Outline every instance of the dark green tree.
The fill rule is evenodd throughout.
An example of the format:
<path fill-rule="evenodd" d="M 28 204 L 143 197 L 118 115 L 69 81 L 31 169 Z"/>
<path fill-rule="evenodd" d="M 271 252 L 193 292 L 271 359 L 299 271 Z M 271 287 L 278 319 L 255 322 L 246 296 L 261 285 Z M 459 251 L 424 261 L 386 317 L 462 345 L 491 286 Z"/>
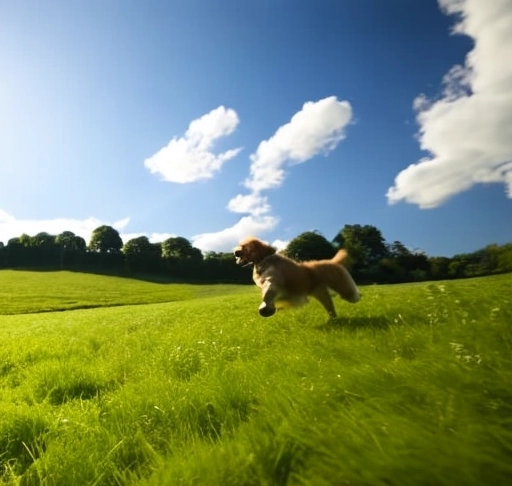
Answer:
<path fill-rule="evenodd" d="M 68 252 L 85 251 L 86 249 L 86 244 L 85 240 L 81 237 L 76 235 L 70 231 L 65 231 L 56 236 L 55 241 L 64 251 Z"/>
<path fill-rule="evenodd" d="M 69 264 L 80 264 L 86 251 L 86 243 L 84 239 L 70 231 L 64 231 L 55 237 L 55 242 L 59 249 L 59 255 L 60 266 L 63 267 Z"/>
<path fill-rule="evenodd" d="M 389 247 L 389 257 L 395 261 L 400 267 L 404 269 L 407 279 L 408 280 L 425 280 L 430 273 L 431 268 L 430 266 L 430 262 L 426 254 L 420 251 L 411 251 L 399 241 L 394 241 Z"/>
<path fill-rule="evenodd" d="M 157 271 L 161 260 L 161 243 L 151 243 L 146 236 L 141 236 L 130 240 L 123 246 L 123 252 L 125 256 L 129 271 L 150 272 Z"/>
<path fill-rule="evenodd" d="M 411 253 L 406 246 L 399 241 L 395 241 L 388 246 L 388 256 L 381 259 L 378 264 L 382 274 L 382 280 L 391 283 L 408 281 L 410 277 L 408 273 L 408 261 L 411 255 Z"/>
<path fill-rule="evenodd" d="M 496 251 L 497 251 L 496 263 L 496 267 L 495 272 L 499 273 L 512 272 L 512 243 L 508 243 L 499 247 Z"/>
<path fill-rule="evenodd" d="M 183 237 L 171 237 L 162 242 L 162 258 L 169 260 L 188 260 L 199 261 L 203 259 L 202 252 L 197 248 L 193 247 L 189 240 Z"/>
<path fill-rule="evenodd" d="M 23 233 L 19 238 L 19 243 L 25 247 L 27 248 L 31 246 L 32 244 L 32 237 L 25 233 Z"/>
<path fill-rule="evenodd" d="M 450 278 L 449 269 L 451 259 L 447 257 L 429 257 L 430 271 L 430 277 L 435 280 L 447 279 Z"/>
<path fill-rule="evenodd" d="M 6 260 L 6 266 L 11 267 L 21 267 L 29 265 L 28 259 L 28 255 L 30 239 L 28 235 L 25 234 L 20 237 L 16 237 L 9 239 L 5 248 Z"/>
<path fill-rule="evenodd" d="M 399 241 L 394 241 L 389 247 L 389 256 L 399 261 L 404 261 L 409 258 L 412 253 L 404 244 Z"/>
<path fill-rule="evenodd" d="M 50 234 L 46 232 L 41 232 L 32 237 L 31 240 L 31 246 L 40 247 L 52 247 L 55 243 L 55 236 Z"/>
<path fill-rule="evenodd" d="M 298 261 L 316 260 L 329 259 L 333 257 L 336 251 L 333 245 L 322 235 L 317 231 L 310 231 L 299 234 L 300 235 L 290 241 L 285 250 L 285 254 L 291 258 Z"/>
<path fill-rule="evenodd" d="M 138 256 L 143 255 L 150 251 L 152 245 L 149 240 L 146 236 L 141 236 L 129 240 L 128 242 L 124 244 L 123 249 L 123 253 L 128 256 Z"/>
<path fill-rule="evenodd" d="M 7 247 L 23 246 L 23 244 L 20 237 L 13 237 L 8 240 Z"/>
<path fill-rule="evenodd" d="M 59 258 L 59 249 L 56 243 L 55 236 L 45 232 L 41 232 L 30 238 L 30 241 L 29 245 L 32 264 L 39 266 L 39 265 L 48 266 L 56 265 Z"/>
<path fill-rule="evenodd" d="M 89 249 L 94 252 L 112 254 L 119 254 L 123 246 L 122 240 L 117 230 L 110 226 L 106 225 L 102 225 L 93 231 L 89 245 Z"/>
<path fill-rule="evenodd" d="M 191 243 L 186 238 L 180 237 L 170 237 L 162 243 L 162 257 L 166 271 L 175 278 L 191 281 L 199 281 L 204 280 L 204 265 L 202 252 L 197 248 L 193 247 Z"/>
<path fill-rule="evenodd" d="M 362 226 L 358 224 L 354 225 L 345 225 L 335 237 L 332 242 L 339 248 L 346 248 L 349 253 L 351 260 L 356 268 L 369 268 L 377 264 L 382 259 L 389 255 L 388 249 L 381 231 L 374 226 L 368 225 Z"/>
<path fill-rule="evenodd" d="M 7 263 L 7 251 L 5 246 L 3 242 L 0 241 L 0 267 L 5 267 Z"/>
<path fill-rule="evenodd" d="M 448 267 L 448 276 L 451 278 L 461 278 L 466 276 L 466 270 L 468 263 L 466 259 L 461 255 L 455 255 L 451 260 Z"/>
<path fill-rule="evenodd" d="M 209 282 L 238 283 L 243 283 L 252 284 L 252 277 L 251 279 L 252 268 L 248 267 L 241 267 L 236 264 L 233 253 L 229 252 L 216 252 L 210 251 L 205 254 L 204 259 L 201 265 L 203 280 Z"/>

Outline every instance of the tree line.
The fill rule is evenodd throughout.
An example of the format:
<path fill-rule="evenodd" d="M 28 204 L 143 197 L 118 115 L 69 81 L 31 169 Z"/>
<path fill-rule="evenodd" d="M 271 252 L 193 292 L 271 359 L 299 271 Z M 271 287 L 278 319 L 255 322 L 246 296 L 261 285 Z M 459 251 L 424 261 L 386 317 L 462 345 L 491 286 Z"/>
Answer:
<path fill-rule="evenodd" d="M 10 239 L 5 245 L 0 241 L 0 268 L 61 269 L 90 272 L 123 274 L 128 276 L 173 279 L 177 281 L 250 283 L 251 269 L 236 266 L 232 253 L 214 252 L 203 253 L 182 236 L 172 237 L 160 243 L 153 243 L 145 236 L 134 238 L 124 243 L 119 234 L 112 226 L 102 225 L 93 231 L 89 243 L 69 230 L 54 236 L 43 231 L 32 237 L 26 234 Z M 503 245 L 491 244 L 476 252 L 449 257 L 430 257 L 423 252 L 409 249 L 399 241 L 387 243 L 378 229 L 371 225 L 345 225 L 330 241 L 317 231 L 304 232 L 289 242 L 283 253 L 299 261 L 331 258 L 338 249 L 346 248 L 350 255 L 351 272 L 358 283 L 392 283 L 460 278 L 512 272 L 512 243 Z"/>

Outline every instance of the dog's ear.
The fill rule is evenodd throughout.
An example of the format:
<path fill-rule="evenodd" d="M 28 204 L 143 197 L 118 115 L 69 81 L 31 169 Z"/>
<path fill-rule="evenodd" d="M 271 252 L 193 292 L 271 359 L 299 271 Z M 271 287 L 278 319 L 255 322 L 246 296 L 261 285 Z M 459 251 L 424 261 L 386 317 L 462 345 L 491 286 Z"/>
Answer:
<path fill-rule="evenodd" d="M 260 258 L 261 259 L 274 254 L 276 253 L 276 248 L 268 244 L 261 241 L 262 240 L 255 239 L 252 243 L 254 249 L 258 254 Z"/>
<path fill-rule="evenodd" d="M 243 248 L 244 253 L 251 261 L 256 262 L 260 261 L 266 257 L 275 253 L 276 249 L 270 245 L 267 244 L 255 237 L 250 237 L 243 239 L 240 243 L 240 248 Z"/>

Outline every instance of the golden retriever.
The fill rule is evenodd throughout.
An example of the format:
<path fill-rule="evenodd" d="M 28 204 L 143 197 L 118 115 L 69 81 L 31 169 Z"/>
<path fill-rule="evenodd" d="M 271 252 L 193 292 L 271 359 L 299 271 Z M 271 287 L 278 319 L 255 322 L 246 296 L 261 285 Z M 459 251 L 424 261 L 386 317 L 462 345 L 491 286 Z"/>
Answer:
<path fill-rule="evenodd" d="M 307 296 L 311 296 L 317 299 L 323 306 L 331 318 L 336 318 L 336 313 L 331 296 L 328 289 L 334 290 L 345 300 L 352 303 L 359 301 L 360 295 L 357 287 L 351 276 L 343 264 L 348 255 L 346 250 L 341 250 L 330 260 L 308 261 L 299 263 L 283 255 L 277 253 L 275 248 L 254 237 L 250 237 L 241 241 L 239 245 L 234 250 L 237 264 L 242 266 L 253 265 L 253 280 L 262 292 L 262 302 L 259 308 L 260 315 L 264 317 L 272 316 L 276 311 L 276 306 L 281 307 L 286 304 L 295 306 L 307 303 Z"/>

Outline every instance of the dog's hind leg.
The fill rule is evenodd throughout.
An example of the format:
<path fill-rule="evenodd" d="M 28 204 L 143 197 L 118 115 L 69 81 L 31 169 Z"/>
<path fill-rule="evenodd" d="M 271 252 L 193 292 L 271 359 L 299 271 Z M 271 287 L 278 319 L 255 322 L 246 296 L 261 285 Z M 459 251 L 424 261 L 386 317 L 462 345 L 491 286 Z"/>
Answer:
<path fill-rule="evenodd" d="M 262 302 L 259 307 L 259 314 L 263 317 L 269 317 L 275 314 L 276 310 L 275 301 L 278 295 L 278 291 L 270 279 L 266 279 L 262 287 Z"/>
<path fill-rule="evenodd" d="M 323 306 L 328 313 L 331 318 L 336 318 L 337 316 L 333 303 L 332 299 L 326 286 L 319 286 L 310 294 L 319 301 Z"/>

